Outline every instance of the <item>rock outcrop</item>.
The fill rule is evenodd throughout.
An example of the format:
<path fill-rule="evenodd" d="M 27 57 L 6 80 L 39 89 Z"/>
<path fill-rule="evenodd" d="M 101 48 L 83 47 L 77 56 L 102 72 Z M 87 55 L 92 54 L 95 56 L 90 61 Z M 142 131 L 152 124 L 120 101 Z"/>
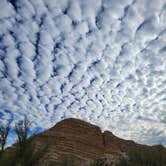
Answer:
<path fill-rule="evenodd" d="M 38 144 L 42 144 L 47 142 L 52 145 L 47 155 L 47 159 L 51 160 L 55 160 L 59 158 L 60 156 L 65 155 L 71 155 L 76 157 L 83 161 L 88 162 L 98 158 L 111 158 L 123 154 L 129 150 L 127 149 L 133 148 L 137 146 L 143 146 L 137 144 L 132 141 L 129 141 L 121 139 L 117 137 L 110 132 L 106 130 L 103 134 L 100 129 L 100 128 L 96 126 L 81 120 L 70 118 L 71 119 L 66 119 L 58 123 L 53 127 L 46 131 L 38 135 L 36 141 L 37 139 Z"/>

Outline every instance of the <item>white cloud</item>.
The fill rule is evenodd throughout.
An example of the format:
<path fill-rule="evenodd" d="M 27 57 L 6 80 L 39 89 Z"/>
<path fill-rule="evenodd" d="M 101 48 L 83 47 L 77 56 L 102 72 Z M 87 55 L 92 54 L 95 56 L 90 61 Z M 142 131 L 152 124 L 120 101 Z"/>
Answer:
<path fill-rule="evenodd" d="M 100 126 L 103 130 L 107 129 L 124 138 L 131 139 L 148 144 L 155 143 L 161 143 L 166 144 L 165 140 L 166 136 L 166 93 L 165 89 L 166 79 L 166 20 L 166 0 L 155 1 L 145 0 L 138 1 L 126 0 L 122 1 L 118 0 L 69 0 L 58 0 L 54 1 L 50 0 L 21 0 L 13 1 L 1 0 L 0 5 L 1 9 L 0 14 L 0 119 L 4 124 L 10 119 L 13 124 L 27 115 L 32 122 L 34 128 L 40 127 L 45 128 L 50 127 L 62 119 L 70 117 L 80 118 Z"/>

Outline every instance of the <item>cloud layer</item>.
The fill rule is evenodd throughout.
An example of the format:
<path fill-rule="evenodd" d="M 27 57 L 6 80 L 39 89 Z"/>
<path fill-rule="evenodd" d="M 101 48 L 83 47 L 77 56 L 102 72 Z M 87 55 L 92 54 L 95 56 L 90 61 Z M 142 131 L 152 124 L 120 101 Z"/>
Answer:
<path fill-rule="evenodd" d="M 149 144 L 158 143 L 166 144 L 166 0 L 121 0 L 14 0 L 0 0 L 0 107 L 0 121 L 4 123 L 10 120 L 13 124 L 27 115 L 31 121 L 34 128 L 41 128 L 45 129 L 50 127 L 62 119 L 72 117 L 79 118 L 98 125 L 104 130 L 110 130 L 117 135 L 127 139 L 133 139 L 136 141 Z"/>

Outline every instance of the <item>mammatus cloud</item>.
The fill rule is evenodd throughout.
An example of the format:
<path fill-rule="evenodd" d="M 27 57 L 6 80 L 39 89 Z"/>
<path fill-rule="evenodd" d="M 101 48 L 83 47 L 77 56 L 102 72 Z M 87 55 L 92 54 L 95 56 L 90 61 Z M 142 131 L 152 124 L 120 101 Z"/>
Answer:
<path fill-rule="evenodd" d="M 149 144 L 154 143 L 159 143 L 166 144 L 166 33 L 166 0 L 68 0 L 0 0 L 0 107 L 0 121 L 4 123 L 10 120 L 13 124 L 27 115 L 34 127 L 49 128 L 57 122 L 64 118 L 73 117 L 79 118 L 98 125 L 104 130 L 110 130 L 117 135 L 127 139 L 133 139 L 137 141 Z"/>

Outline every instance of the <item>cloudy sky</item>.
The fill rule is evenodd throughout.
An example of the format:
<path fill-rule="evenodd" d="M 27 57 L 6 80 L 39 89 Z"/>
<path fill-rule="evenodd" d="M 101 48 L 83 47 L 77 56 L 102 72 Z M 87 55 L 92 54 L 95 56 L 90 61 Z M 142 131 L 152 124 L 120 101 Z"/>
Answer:
<path fill-rule="evenodd" d="M 110 130 L 116 135 L 126 139 L 132 139 L 141 143 L 152 144 L 161 143 L 166 145 L 166 0 L 59 0 L 0 0 L 0 122 L 5 123 L 9 121 L 13 124 L 27 116 L 32 123 L 33 129 L 39 129 L 43 130 L 49 128 L 62 119 L 72 117 L 78 118 L 100 126 L 102 130 Z"/>

